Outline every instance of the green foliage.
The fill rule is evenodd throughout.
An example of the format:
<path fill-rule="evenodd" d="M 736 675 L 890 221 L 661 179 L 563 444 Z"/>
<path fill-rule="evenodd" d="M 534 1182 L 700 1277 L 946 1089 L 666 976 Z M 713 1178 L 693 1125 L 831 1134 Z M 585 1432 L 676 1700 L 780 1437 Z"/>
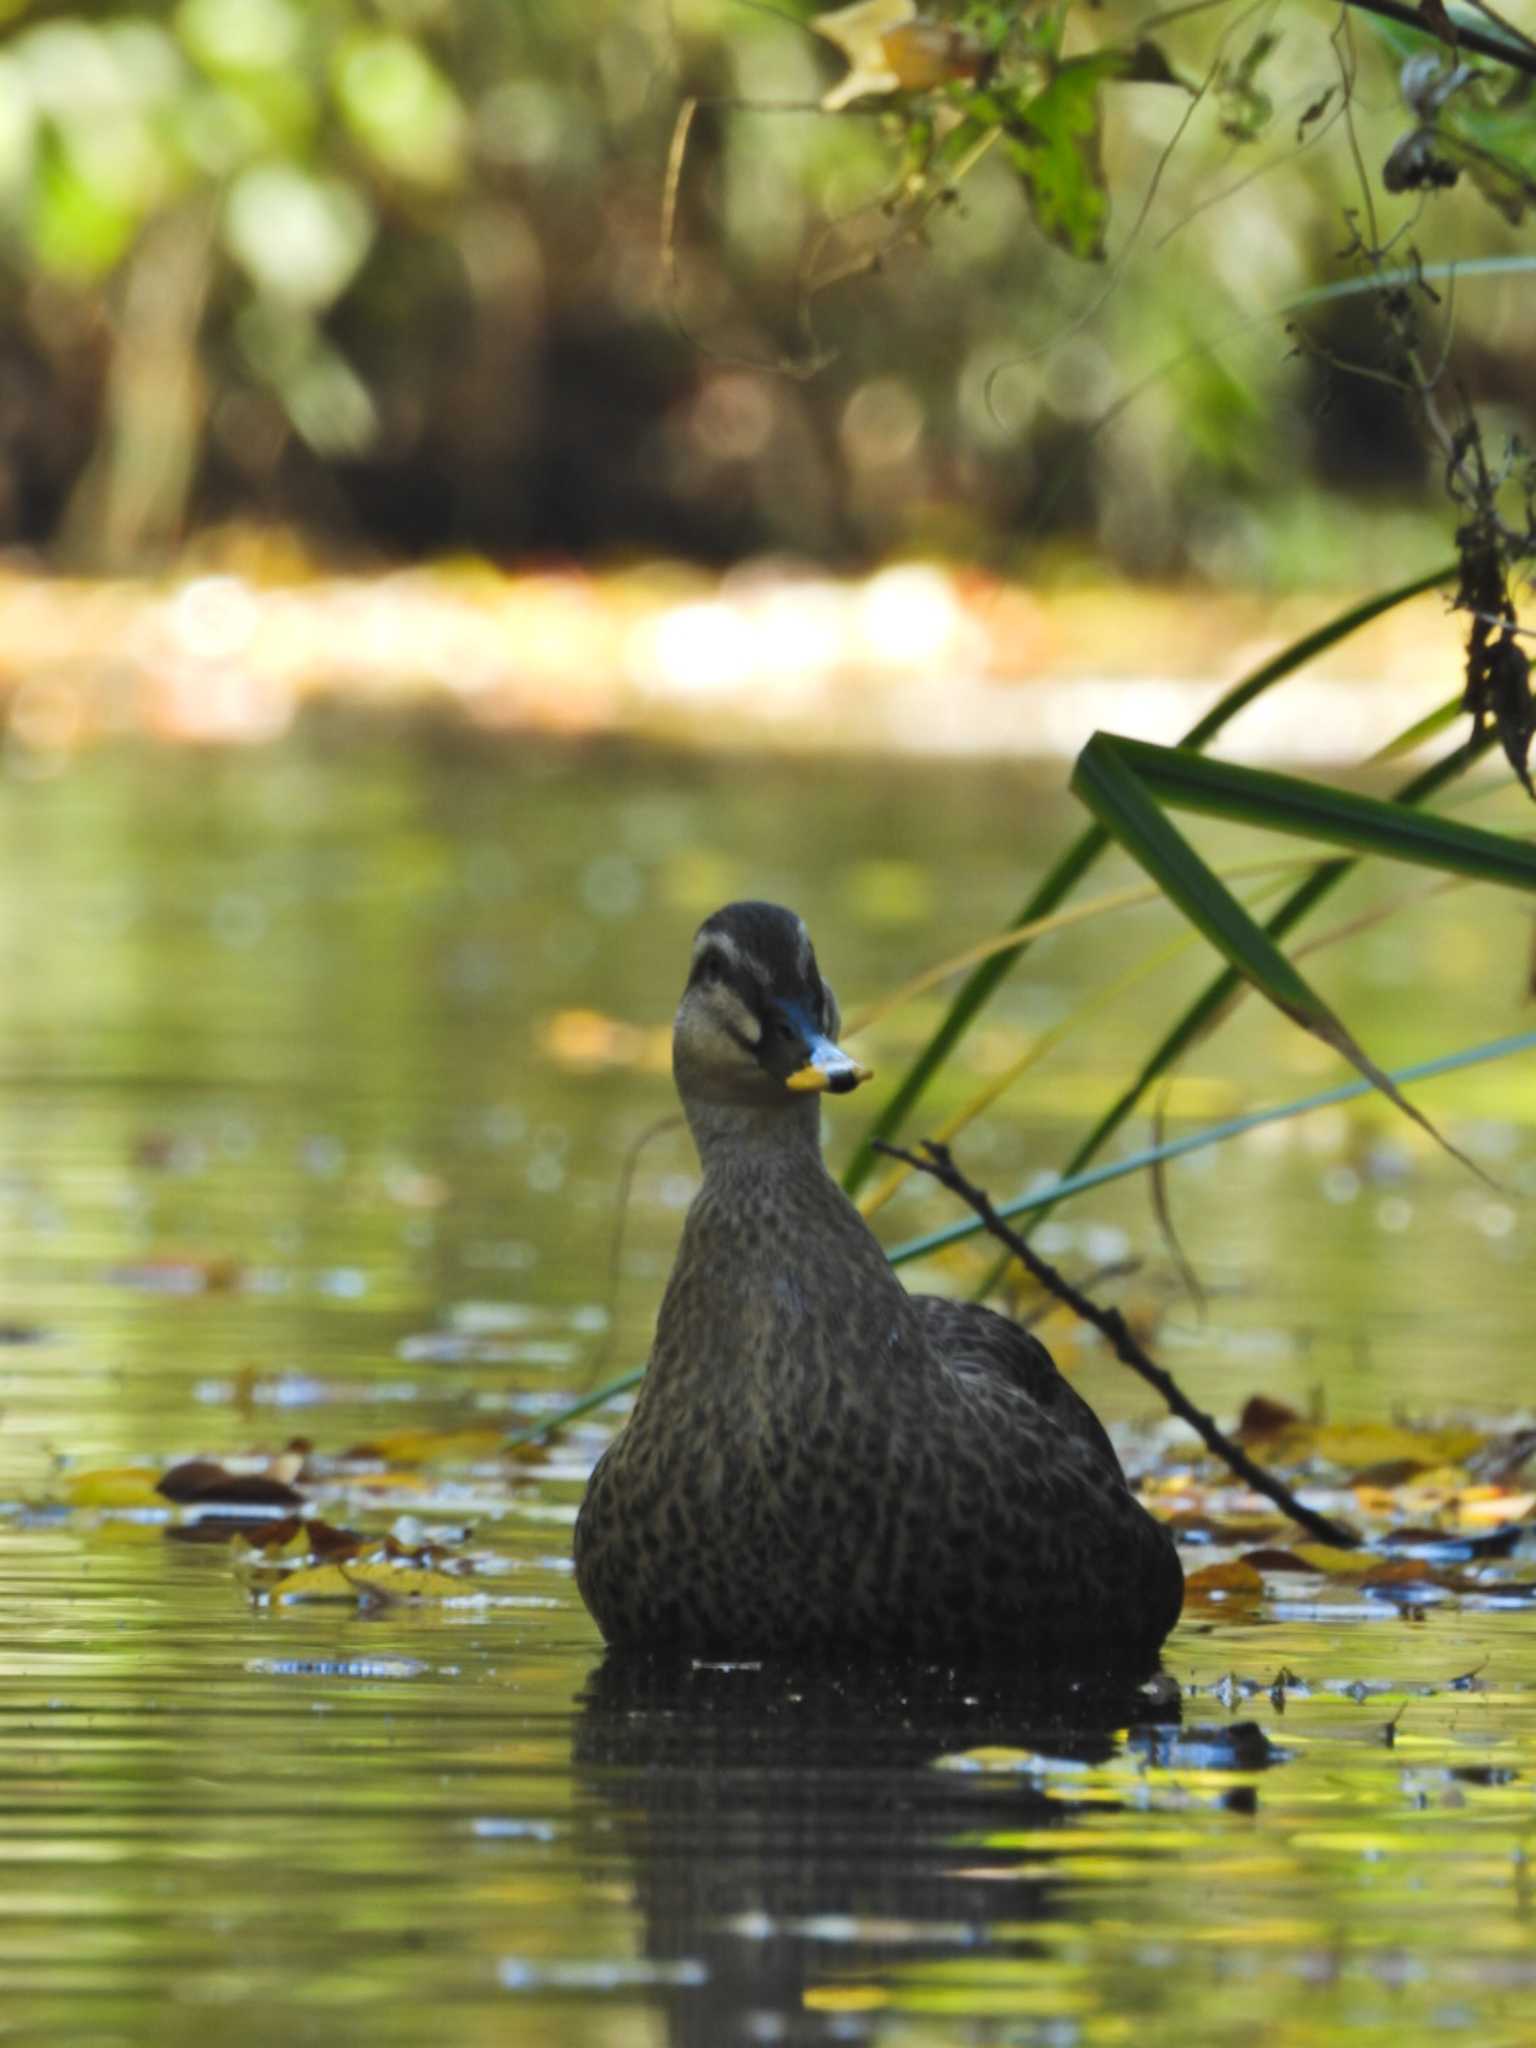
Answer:
<path fill-rule="evenodd" d="M 1315 576 L 1339 565 L 1326 542 L 1305 553 L 1311 452 L 1349 428 L 1313 424 L 1314 365 L 1291 361 L 1269 330 L 1215 373 L 1149 386 L 1126 425 L 1116 407 L 1150 361 L 1305 289 L 1359 196 L 1329 27 L 1295 0 L 1262 27 L 1218 8 L 1149 15 L 1128 0 L 1023 7 L 1013 0 L 897 2 L 867 44 L 875 86 L 827 111 L 847 72 L 811 3 L 626 9 L 614 1 L 416 0 L 178 0 L 49 0 L 0 12 L 0 270 L 10 287 L 7 341 L 50 400 L 27 408 L 0 492 L 32 542 L 89 532 L 88 496 L 114 462 L 104 423 L 156 380 L 129 371 L 165 341 L 121 310 L 163 302 L 172 251 L 195 251 L 172 326 L 186 350 L 164 373 L 192 397 L 176 462 L 197 509 L 247 504 L 325 522 L 351 505 L 405 520 L 411 486 L 437 493 L 421 542 L 577 548 L 618 540 L 712 554 L 779 546 L 867 555 L 935 540 L 1012 565 L 1024 529 L 1104 548 L 1139 572 Z M 1479 179 L 1513 221 L 1532 178 L 1528 105 L 1487 59 L 1433 113 L 1423 163 L 1462 173 L 1413 227 L 1425 265 L 1458 260 L 1457 335 L 1515 391 L 1516 291 L 1466 263 Z M 851 453 L 842 427 L 865 381 L 895 376 L 918 439 L 901 476 Z M 1366 164 L 1385 163 L 1405 129 L 1391 89 L 1402 55 L 1363 30 L 1351 118 Z M 722 448 L 712 387 L 725 359 L 759 384 L 760 433 Z M 664 250 L 658 249 L 671 124 L 688 94 L 700 103 Z M 1353 581 L 1387 580 L 1402 543 L 1364 525 Z M 611 402 L 621 432 L 579 433 L 564 409 Z M 565 531 L 542 531 L 548 474 L 567 475 Z M 364 490 L 333 472 L 367 460 L 388 468 L 390 490 Z M 1227 196 L 1222 168 L 1236 132 L 1258 136 Z M 1384 241 L 1421 204 L 1411 156 L 1400 215 L 1382 218 Z M 155 421 L 124 432 L 121 447 L 154 444 Z M 187 521 L 171 507 L 155 531 L 173 537 Z M 1085 272 L 1109 251 L 1112 279 Z"/>
<path fill-rule="evenodd" d="M 850 1161 L 843 1180 L 846 1191 L 854 1195 L 867 1179 L 875 1161 L 874 1142 L 900 1133 L 928 1085 L 1028 947 L 1025 943 L 982 961 L 965 980 L 928 1043 L 921 1049 Z M 1457 565 L 1448 564 L 1351 607 L 1291 644 L 1234 685 L 1183 737 L 1179 746 L 1198 753 L 1238 712 L 1360 627 L 1411 598 L 1452 579 Z M 1066 849 L 1013 919 L 1015 927 L 1027 925 L 1057 908 L 1109 848 L 1110 834 L 1102 822 L 1094 822 Z"/>
<path fill-rule="evenodd" d="M 1183 809 L 1503 885 L 1536 891 L 1536 849 L 1522 842 L 1332 787 L 1101 733 L 1093 735 L 1078 760 L 1072 787 L 1092 813 L 1238 973 L 1294 1021 L 1335 1049 L 1409 1114 L 1420 1120 L 1377 1065 L 1174 825 L 1168 811 Z"/>
<path fill-rule="evenodd" d="M 1024 183 L 1031 214 L 1042 233 L 1077 257 L 1098 260 L 1104 256 L 1109 203 L 1102 161 L 1100 99 L 1105 81 L 1133 76 L 1136 52 L 1105 48 L 1088 57 L 1060 63 L 1042 90 L 970 96 L 973 113 L 993 112 L 1005 139 L 1007 154 Z"/>

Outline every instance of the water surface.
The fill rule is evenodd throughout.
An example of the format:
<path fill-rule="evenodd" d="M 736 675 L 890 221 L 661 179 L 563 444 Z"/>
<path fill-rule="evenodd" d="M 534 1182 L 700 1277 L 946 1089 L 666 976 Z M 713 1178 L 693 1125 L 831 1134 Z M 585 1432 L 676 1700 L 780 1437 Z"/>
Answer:
<path fill-rule="evenodd" d="M 466 1537 L 485 1561 L 478 1607 L 380 1611 L 252 1605 L 224 1547 L 168 1537 L 167 1516 L 66 1506 L 71 1471 L 275 1449 L 297 1434 L 332 1454 L 409 1423 L 445 1431 L 545 1413 L 587 1380 L 605 1329 L 612 1196 L 625 1149 L 670 1101 L 657 1053 L 694 921 L 731 894 L 773 895 L 804 910 L 846 1011 L 1010 915 L 1073 817 L 1052 772 L 725 763 L 314 724 L 278 750 L 196 756 L 114 748 L 2 792 L 0 1292 L 0 1729 L 0 2038 L 98 2044 L 145 2040 L 605 2043 L 1308 2043 L 1328 2037 L 1526 2041 L 1536 1975 L 1528 1853 L 1536 1826 L 1536 1623 L 1518 1604 L 1385 1602 L 1337 1592 L 1240 1613 L 1191 1612 L 1164 1660 L 1180 1690 L 1040 1703 L 974 1685 L 721 1670 L 639 1679 L 605 1664 L 569 1577 L 569 1529 L 606 1417 L 510 1480 L 492 1452 L 335 1501 L 334 1518 Z M 1508 1422 L 1526 1403 L 1536 1094 L 1530 1061 L 1471 1074 L 1423 1099 L 1501 1184 L 1482 1186 L 1381 1114 L 1323 1117 L 1175 1170 L 1169 1198 L 1210 1297 L 1204 1321 L 1178 1294 L 1143 1184 L 1127 1181 L 1059 1217 L 1055 1249 L 1071 1265 L 1140 1260 L 1130 1290 L 1162 1313 L 1164 1352 L 1201 1398 L 1229 1414 L 1254 1390 L 1343 1417 L 1459 1413 Z M 1527 929 L 1519 907 L 1456 894 L 1313 962 L 1319 981 L 1389 1064 L 1517 1027 Z M 963 1149 L 967 1163 L 1002 1192 L 1059 1163 L 1163 1017 L 1208 968 L 1192 948 L 1164 980 L 1081 1029 Z M 949 1110 L 1097 982 L 1173 933 L 1162 912 L 1133 911 L 1040 949 L 934 1101 Z M 1191 1063 L 1174 1111 L 1195 1120 L 1326 1084 L 1337 1072 L 1252 1004 Z M 657 1139 L 638 1166 L 609 1364 L 639 1360 L 693 1171 L 676 1135 Z M 1110 1362 L 1089 1355 L 1079 1381 L 1146 1463 L 1148 1403 Z M 888 1077 L 935 1014 L 930 1000 L 861 1047 Z M 949 1213 L 916 1189 L 882 1223 L 893 1241 Z M 836 1151 L 856 1128 L 861 1101 L 831 1105 Z M 1391 891 L 1340 899 L 1339 920 Z"/>

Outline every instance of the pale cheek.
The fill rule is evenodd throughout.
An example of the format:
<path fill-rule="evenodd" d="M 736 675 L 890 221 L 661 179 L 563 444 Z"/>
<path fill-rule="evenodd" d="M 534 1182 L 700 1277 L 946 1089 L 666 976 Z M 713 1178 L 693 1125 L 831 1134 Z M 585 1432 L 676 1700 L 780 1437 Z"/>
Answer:
<path fill-rule="evenodd" d="M 734 1028 L 751 1044 L 756 1045 L 761 1042 L 762 1028 L 760 1021 L 746 1006 L 733 996 L 727 995 L 722 1003 L 722 1007 Z"/>

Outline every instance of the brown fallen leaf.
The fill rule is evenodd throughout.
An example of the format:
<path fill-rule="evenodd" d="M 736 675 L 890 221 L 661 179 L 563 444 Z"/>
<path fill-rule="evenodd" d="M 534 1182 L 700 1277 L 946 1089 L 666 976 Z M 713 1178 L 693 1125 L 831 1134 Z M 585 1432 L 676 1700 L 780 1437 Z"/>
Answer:
<path fill-rule="evenodd" d="M 1203 1567 L 1187 1577 L 1185 1582 L 1186 1594 L 1199 1598 L 1214 1596 L 1258 1596 L 1264 1592 L 1264 1580 L 1261 1572 L 1249 1562 L 1234 1560 Z"/>
<path fill-rule="evenodd" d="M 304 1496 L 284 1479 L 264 1473 L 235 1474 L 213 1461 L 193 1458 L 169 1469 L 160 1479 L 156 1490 L 165 1498 L 179 1503 L 290 1506 L 301 1505 Z"/>
<path fill-rule="evenodd" d="M 1404 1457 L 1384 1460 L 1356 1471 L 1351 1475 L 1349 1483 L 1355 1487 L 1373 1487 L 1391 1490 L 1433 1468 L 1420 1459 Z"/>
<path fill-rule="evenodd" d="M 1359 1575 L 1358 1583 L 1364 1588 L 1416 1584 L 1430 1585 L 1451 1590 L 1462 1590 L 1466 1582 L 1454 1575 L 1435 1568 L 1422 1559 L 1398 1558 L 1377 1560 Z"/>
<path fill-rule="evenodd" d="M 1260 1572 L 1306 1574 L 1316 1574 L 1318 1567 L 1289 1550 L 1273 1548 L 1262 1548 L 1243 1553 L 1240 1561 Z"/>
<path fill-rule="evenodd" d="M 163 1532 L 165 1540 L 178 1543 L 208 1546 L 231 1543 L 237 1537 L 253 1542 L 272 1526 L 267 1520 L 243 1517 L 238 1513 L 211 1512 L 200 1516 L 193 1521 L 168 1525 Z"/>
<path fill-rule="evenodd" d="M 157 1481 L 155 1490 L 168 1500 L 183 1501 L 195 1499 L 229 1476 L 224 1467 L 212 1460 L 190 1459 L 168 1468 Z"/>
<path fill-rule="evenodd" d="M 267 1560 L 283 1558 L 289 1563 L 310 1559 L 333 1561 L 356 1554 L 367 1540 L 358 1532 L 314 1518 L 303 1518 L 296 1514 L 279 1520 L 254 1524 L 249 1535 L 242 1532 L 245 1542 Z"/>
<path fill-rule="evenodd" d="M 1294 1409 L 1261 1393 L 1249 1397 L 1245 1403 L 1234 1433 L 1238 1441 L 1248 1446 L 1304 1425 L 1304 1418 Z"/>

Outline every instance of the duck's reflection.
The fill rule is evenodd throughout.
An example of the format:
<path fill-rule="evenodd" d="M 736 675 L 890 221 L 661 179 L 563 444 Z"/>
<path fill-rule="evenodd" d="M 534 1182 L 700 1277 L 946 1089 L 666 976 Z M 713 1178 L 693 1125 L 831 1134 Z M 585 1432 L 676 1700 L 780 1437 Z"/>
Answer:
<path fill-rule="evenodd" d="M 878 2021 L 859 1994 L 905 1963 L 984 1950 L 993 1957 L 1040 1953 L 1028 1930 L 1062 1912 L 1061 1888 L 1047 1858 L 989 1844 L 987 1837 L 1062 1825 L 1078 1810 L 1055 1777 L 1048 1797 L 1039 1776 L 938 1767 L 937 1760 L 996 1746 L 1090 1766 L 1110 1760 L 1132 1731 L 1178 1723 L 1177 1687 L 1130 1677 L 1083 1679 L 1023 1691 L 1016 1679 L 930 1668 L 901 1672 L 664 1664 L 609 1655 L 586 1687 L 574 1737 L 577 1776 L 632 1860 L 638 1911 L 674 2048 L 730 2048 L 730 2043 L 866 2040 Z"/>

